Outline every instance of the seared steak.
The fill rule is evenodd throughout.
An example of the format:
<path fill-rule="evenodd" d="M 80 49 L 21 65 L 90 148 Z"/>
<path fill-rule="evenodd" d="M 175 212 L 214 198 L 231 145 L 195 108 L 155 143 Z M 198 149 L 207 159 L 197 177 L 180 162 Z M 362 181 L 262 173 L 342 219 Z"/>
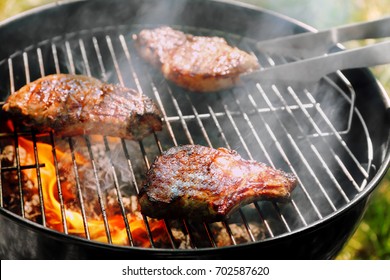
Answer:
<path fill-rule="evenodd" d="M 148 172 L 146 182 L 139 195 L 139 199 L 142 213 L 148 216 L 156 218 L 187 218 L 191 220 L 199 220 L 211 222 L 225 219 L 239 207 L 254 201 L 264 199 L 286 201 L 297 184 L 297 180 L 292 174 L 277 170 L 262 163 L 241 158 L 237 152 L 224 148 L 214 149 L 197 145 L 185 145 L 169 149 L 155 160 Z"/>
<path fill-rule="evenodd" d="M 25 126 L 31 126 L 40 131 L 53 130 L 58 136 L 72 136 L 84 134 L 98 134 L 133 139 L 141 139 L 151 133 L 162 129 L 161 113 L 151 99 L 133 90 L 118 85 L 106 84 L 94 78 L 80 75 L 59 74 L 46 76 L 26 85 L 10 96 L 6 101 L 2 109 L 11 114 L 14 120 L 22 122 Z"/>
<path fill-rule="evenodd" d="M 259 65 L 256 57 L 228 44 L 225 39 L 218 37 L 193 36 L 165 26 L 154 29 L 148 29 L 142 30 L 139 34 L 134 35 L 135 45 L 140 55 L 153 66 L 161 70 L 166 79 L 170 80 L 180 86 L 188 89 L 192 91 L 206 92 L 215 91 L 231 87 L 238 83 L 240 74 L 250 72 L 259 68 Z"/>

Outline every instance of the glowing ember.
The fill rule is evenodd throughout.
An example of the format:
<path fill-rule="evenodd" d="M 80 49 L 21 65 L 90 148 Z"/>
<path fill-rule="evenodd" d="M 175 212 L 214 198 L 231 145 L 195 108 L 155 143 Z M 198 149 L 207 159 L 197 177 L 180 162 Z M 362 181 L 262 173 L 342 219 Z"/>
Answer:
<path fill-rule="evenodd" d="M 40 170 L 40 176 L 37 176 L 37 172 L 34 168 L 21 171 L 31 180 L 37 190 L 39 183 L 42 185 L 42 193 L 43 197 L 46 223 L 48 227 L 60 231 L 64 231 L 62 224 L 61 204 L 58 195 L 56 169 L 54 162 L 52 146 L 47 143 L 36 143 L 38 159 L 40 164 L 46 164 Z M 68 233 L 79 236 L 86 237 L 86 232 L 85 227 L 87 227 L 91 240 L 103 242 L 108 242 L 105 225 L 102 219 L 98 217 L 88 218 L 85 226 L 83 217 L 79 209 L 74 209 L 65 203 L 65 214 Z M 127 213 L 126 217 L 128 221 L 134 246 L 149 247 L 151 246 L 144 221 L 140 215 L 135 213 Z M 111 239 L 113 244 L 126 245 L 130 244 L 123 216 L 117 211 L 109 211 L 115 213 L 108 216 L 107 220 Z M 33 142 L 23 138 L 19 138 L 19 151 L 26 151 L 26 156 L 21 157 L 20 165 L 35 165 L 34 154 L 34 147 Z M 149 225 L 152 236 L 156 236 L 157 242 L 165 242 L 166 236 L 163 221 L 150 220 Z M 71 188 L 76 189 L 76 185 L 68 180 L 61 182 L 63 201 L 75 201 L 77 198 L 74 191 L 69 191 Z M 55 149 L 57 161 L 65 164 L 70 170 L 72 161 L 71 154 Z M 75 157 L 77 165 L 86 165 L 90 164 L 87 159 L 75 152 Z"/>

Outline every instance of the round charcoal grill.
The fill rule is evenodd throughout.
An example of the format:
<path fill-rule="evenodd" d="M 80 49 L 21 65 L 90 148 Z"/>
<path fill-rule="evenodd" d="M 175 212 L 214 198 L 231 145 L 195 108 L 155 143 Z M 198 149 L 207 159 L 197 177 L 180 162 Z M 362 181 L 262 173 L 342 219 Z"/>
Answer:
<path fill-rule="evenodd" d="M 231 44 L 256 55 L 261 65 L 268 68 L 295 59 L 261 53 L 254 48 L 256 41 L 313 30 L 296 21 L 264 10 L 229 2 L 192 0 L 182 1 L 167 0 L 117 1 L 78 1 L 46 6 L 2 23 L 0 27 L 0 41 L 5 42 L 0 51 L 0 92 L 2 100 L 27 83 L 48 74 L 65 73 L 89 75 L 110 83 L 117 83 L 137 90 L 154 99 L 163 112 L 164 129 L 138 142 L 99 136 L 87 136 L 59 139 L 50 134 L 38 134 L 24 127 L 11 127 L 5 115 L 1 115 L 0 143 L 3 154 L 6 147 L 14 147 L 14 165 L 1 165 L 0 252 L 2 258 L 110 258 L 114 259 L 167 258 L 248 258 L 252 256 L 257 259 L 327 259 L 335 257 L 355 229 L 363 214 L 370 195 L 389 168 L 389 105 L 387 96 L 368 69 L 356 69 L 334 73 L 322 79 L 314 89 L 298 89 L 281 84 L 263 85 L 253 81 L 230 90 L 207 94 L 191 93 L 168 82 L 136 54 L 131 35 L 145 28 L 168 25 L 192 34 L 223 37 Z M 288 203 L 260 201 L 242 207 L 228 220 L 213 224 L 166 220 L 155 221 L 138 213 L 135 221 L 130 218 L 137 212 L 134 198 L 142 185 L 145 173 L 156 156 L 170 147 L 183 144 L 199 144 L 216 148 L 223 147 L 234 149 L 244 158 L 256 160 L 297 175 L 299 183 Z M 51 219 L 50 202 L 45 200 L 45 172 L 52 167 L 53 193 L 58 202 L 56 227 Z M 29 171 L 36 183 L 35 204 L 27 199 L 29 192 L 24 182 Z M 118 241 L 117 230 L 112 223 L 112 207 L 116 209 L 124 236 Z M 69 220 L 73 218 L 72 209 L 78 213 L 82 231 L 75 231 Z M 15 205 L 10 206 L 9 182 L 12 173 L 16 192 L 12 197 Z M 75 201 L 68 201 L 64 182 L 68 182 L 75 193 Z M 30 146 L 32 162 L 25 163 L 23 151 L 27 142 Z M 88 201 L 91 195 L 96 202 L 93 217 Z M 69 170 L 63 174 L 63 158 L 69 159 Z M 35 217 L 31 217 L 29 207 L 37 208 Z M 46 161 L 41 160 L 44 149 L 49 155 Z"/>

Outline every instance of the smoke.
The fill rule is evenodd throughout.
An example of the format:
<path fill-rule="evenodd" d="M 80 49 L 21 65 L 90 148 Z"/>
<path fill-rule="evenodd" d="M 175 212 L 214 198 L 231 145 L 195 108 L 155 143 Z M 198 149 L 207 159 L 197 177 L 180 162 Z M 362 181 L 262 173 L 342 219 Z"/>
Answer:
<path fill-rule="evenodd" d="M 182 17 L 183 10 L 185 9 L 186 5 L 185 1 L 179 1 L 167 2 L 163 1 L 151 2 L 145 1 L 140 7 L 135 17 L 134 21 L 139 24 L 145 25 L 156 24 L 165 24 L 169 25 L 176 24 Z"/>
<path fill-rule="evenodd" d="M 67 180 L 76 187 L 80 187 L 83 191 L 86 199 L 90 201 L 96 199 L 96 191 L 98 187 L 103 194 L 119 188 L 122 194 L 126 196 L 137 194 L 137 188 L 142 186 L 146 169 L 145 162 L 140 151 L 138 143 L 133 141 L 126 141 L 125 146 L 117 139 L 104 142 L 103 137 L 97 136 L 91 136 L 87 142 L 85 137 L 74 137 L 70 140 L 58 140 L 57 147 L 59 150 L 64 152 L 64 156 L 58 159 L 59 165 L 64 174 L 69 174 L 62 180 Z M 69 154 L 73 154 L 74 158 L 71 163 Z"/>
<path fill-rule="evenodd" d="M 352 15 L 358 8 L 356 3 L 357 1 L 320 0 L 313 1 L 309 0 L 296 0 L 294 1 L 278 0 L 271 1 L 267 0 L 241 0 L 239 1 L 263 7 L 279 13 L 285 15 L 319 29 L 328 28 L 347 23 L 350 19 Z"/>

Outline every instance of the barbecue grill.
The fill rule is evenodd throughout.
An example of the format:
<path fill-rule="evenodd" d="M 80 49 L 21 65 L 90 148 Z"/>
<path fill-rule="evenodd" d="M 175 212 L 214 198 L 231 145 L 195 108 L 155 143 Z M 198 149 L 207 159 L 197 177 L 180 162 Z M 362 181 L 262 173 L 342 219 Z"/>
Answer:
<path fill-rule="evenodd" d="M 164 129 L 138 142 L 99 136 L 84 136 L 60 139 L 49 133 L 39 133 L 25 127 L 13 127 L 2 112 L 1 119 L 0 147 L 4 154 L 5 147 L 14 147 L 12 164 L 5 166 L 2 159 L 0 193 L 0 254 L 2 258 L 113 259 L 171 258 L 232 259 L 253 257 L 257 259 L 333 259 L 354 231 L 364 212 L 370 196 L 389 167 L 389 103 L 387 94 L 368 69 L 354 69 L 332 73 L 319 81 L 315 88 L 295 88 L 283 83 L 261 84 L 251 81 L 229 90 L 206 94 L 188 92 L 168 82 L 137 55 L 131 36 L 144 28 L 168 25 L 192 34 L 225 37 L 229 43 L 256 55 L 263 68 L 289 62 L 298 58 L 260 52 L 255 47 L 257 41 L 315 30 L 297 21 L 259 8 L 225 1 L 117 0 L 112 1 L 75 1 L 44 6 L 0 24 L 0 41 L 5 43 L 0 51 L 0 94 L 2 100 L 26 84 L 40 77 L 54 73 L 83 74 L 136 89 L 156 101 L 163 113 Z M 299 183 L 288 203 L 260 201 L 242 207 L 228 220 L 213 224 L 166 220 L 157 221 L 132 212 L 126 203 L 139 192 L 145 173 L 156 156 L 170 147 L 184 144 L 197 144 L 235 149 L 240 155 L 295 174 Z M 24 184 L 31 181 L 36 185 L 35 204 L 27 199 L 29 192 Z M 54 202 L 48 200 L 46 171 L 50 169 Z M 69 203 L 64 181 L 73 188 L 75 200 Z M 96 203 L 95 216 L 90 213 L 87 194 L 91 195 Z M 80 227 L 76 230 L 71 220 L 77 216 L 80 220 Z M 29 216 L 28 206 L 37 208 L 34 218 Z M 10 177 L 14 182 L 14 195 L 9 193 Z M 70 165 L 63 175 L 64 159 Z M 111 206 L 119 213 L 112 214 Z M 121 221 L 114 225 L 113 219 Z M 40 160 L 45 152 L 45 161 Z"/>

